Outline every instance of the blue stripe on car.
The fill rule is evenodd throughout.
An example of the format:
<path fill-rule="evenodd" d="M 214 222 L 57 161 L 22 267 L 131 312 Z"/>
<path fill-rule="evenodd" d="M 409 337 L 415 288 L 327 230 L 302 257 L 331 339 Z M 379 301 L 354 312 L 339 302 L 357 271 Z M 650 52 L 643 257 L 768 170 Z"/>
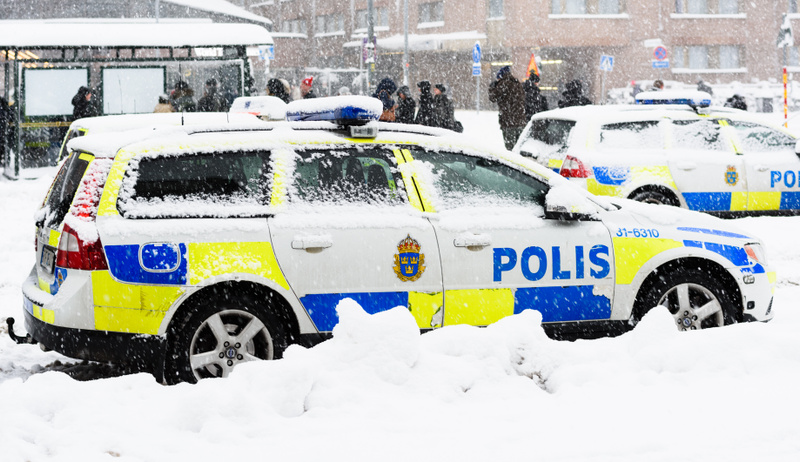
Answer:
<path fill-rule="evenodd" d="M 611 301 L 609 297 L 601 295 L 594 295 L 594 285 L 581 286 L 522 288 L 515 291 L 515 297 L 514 314 L 518 314 L 527 309 L 538 310 L 542 315 L 542 322 L 556 322 L 607 319 L 611 316 Z"/>

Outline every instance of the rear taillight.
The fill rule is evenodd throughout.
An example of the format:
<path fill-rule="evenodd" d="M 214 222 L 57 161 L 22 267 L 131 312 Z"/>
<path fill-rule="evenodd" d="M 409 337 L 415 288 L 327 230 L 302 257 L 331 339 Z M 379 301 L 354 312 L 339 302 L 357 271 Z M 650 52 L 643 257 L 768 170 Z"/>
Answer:
<path fill-rule="evenodd" d="M 582 161 L 572 156 L 566 156 L 564 161 L 560 170 L 560 175 L 566 178 L 589 178 L 589 170 L 588 170 Z"/>
<path fill-rule="evenodd" d="M 66 268 L 84 270 L 106 270 L 108 267 L 100 240 L 98 239 L 93 242 L 87 242 L 80 239 L 77 232 L 65 223 L 59 242 L 56 261 L 56 266 Z"/>

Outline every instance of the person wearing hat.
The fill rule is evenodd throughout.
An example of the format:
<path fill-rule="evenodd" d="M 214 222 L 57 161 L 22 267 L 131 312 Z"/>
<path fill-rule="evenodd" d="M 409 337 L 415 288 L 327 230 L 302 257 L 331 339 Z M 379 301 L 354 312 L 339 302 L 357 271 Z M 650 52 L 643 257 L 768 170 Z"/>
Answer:
<path fill-rule="evenodd" d="M 499 123 L 503 136 L 504 144 L 507 150 L 511 150 L 524 129 L 527 122 L 524 105 L 525 95 L 522 85 L 512 74 L 509 66 L 504 66 L 498 72 L 495 81 L 489 86 L 489 97 L 490 101 L 497 103 L 499 110 Z"/>
<path fill-rule="evenodd" d="M 173 112 L 173 108 L 169 101 L 169 95 L 163 94 L 158 96 L 158 102 L 154 109 L 153 113 L 166 113 Z"/>
<path fill-rule="evenodd" d="M 416 110 L 416 103 L 411 94 L 409 87 L 404 85 L 397 90 L 398 100 L 398 104 L 396 110 L 395 109 L 396 122 L 409 124 L 413 124 Z"/>
<path fill-rule="evenodd" d="M 82 85 L 72 99 L 72 105 L 74 106 L 73 113 L 73 118 L 76 119 L 87 117 L 92 117 L 100 115 L 99 109 L 93 100 L 93 94 L 91 88 Z"/>
<path fill-rule="evenodd" d="M 206 81 L 205 86 L 205 92 L 203 97 L 198 101 L 197 108 L 198 112 L 226 112 L 228 108 L 227 100 L 217 91 L 217 81 L 214 77 Z"/>
<path fill-rule="evenodd" d="M 301 93 L 301 99 L 308 99 L 315 98 L 318 96 L 314 92 L 312 88 L 313 82 L 313 77 L 307 77 L 301 81 L 300 89 Z"/>
<path fill-rule="evenodd" d="M 381 100 L 383 109 L 382 113 L 379 120 L 383 121 L 394 122 L 396 118 L 395 112 L 396 104 L 391 95 L 396 91 L 397 87 L 394 81 L 389 77 L 385 77 L 378 84 L 375 91 L 371 97 Z"/>
<path fill-rule="evenodd" d="M 565 86 L 565 91 L 561 93 L 563 98 L 558 101 L 559 108 L 577 106 L 591 105 L 592 101 L 587 98 L 583 93 L 582 85 L 580 81 L 576 79 L 566 83 Z"/>
<path fill-rule="evenodd" d="M 529 79 L 523 83 L 523 90 L 525 94 L 525 115 L 528 120 L 535 114 L 549 109 L 546 97 L 542 95 L 539 86 L 540 77 L 534 70 L 530 70 Z"/>
<path fill-rule="evenodd" d="M 428 126 L 435 126 L 433 100 L 433 96 L 431 92 L 431 85 L 430 81 L 424 80 L 417 83 L 420 92 L 419 101 L 419 109 L 416 116 L 415 123 L 418 124 Z"/>
<path fill-rule="evenodd" d="M 276 78 L 270 78 L 267 83 L 267 95 L 276 97 L 280 99 L 286 103 L 290 103 L 290 96 L 282 82 Z"/>
<path fill-rule="evenodd" d="M 175 85 L 175 87 L 171 95 L 171 103 L 175 112 L 196 112 L 196 103 L 193 90 L 189 87 L 188 83 L 180 79 Z"/>
<path fill-rule="evenodd" d="M 435 84 L 433 91 L 433 101 L 435 126 L 453 130 L 455 126 L 454 107 L 452 101 L 446 93 L 448 88 L 443 84 Z"/>

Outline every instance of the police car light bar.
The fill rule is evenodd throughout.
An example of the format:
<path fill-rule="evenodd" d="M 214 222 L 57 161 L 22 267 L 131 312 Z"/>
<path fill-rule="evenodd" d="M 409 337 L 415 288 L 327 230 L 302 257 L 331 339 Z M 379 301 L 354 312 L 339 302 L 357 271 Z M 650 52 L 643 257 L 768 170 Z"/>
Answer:
<path fill-rule="evenodd" d="M 293 101 L 286 107 L 286 121 L 329 121 L 343 126 L 364 125 L 371 121 L 377 121 L 382 113 L 383 107 L 382 102 L 375 98 L 365 96 L 350 95 L 342 96 L 326 97 Z"/>
<path fill-rule="evenodd" d="M 636 95 L 636 103 L 646 105 L 687 105 L 693 108 L 705 108 L 711 106 L 711 95 L 705 92 L 697 91 L 663 90 L 661 91 L 648 91 L 642 92 Z"/>

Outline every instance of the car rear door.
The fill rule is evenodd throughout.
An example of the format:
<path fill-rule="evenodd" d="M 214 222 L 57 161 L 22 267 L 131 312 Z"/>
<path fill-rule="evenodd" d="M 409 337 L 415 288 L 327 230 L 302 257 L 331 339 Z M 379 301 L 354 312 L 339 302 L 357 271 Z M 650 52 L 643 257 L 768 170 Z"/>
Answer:
<path fill-rule="evenodd" d="M 404 161 L 398 150 L 360 145 L 309 149 L 292 154 L 293 171 L 286 208 L 268 221 L 277 259 L 291 287 L 319 331 L 331 331 L 338 321 L 337 305 L 345 298 L 353 299 L 371 314 L 401 306 L 408 307 L 420 328 L 431 328 L 441 324 L 437 317 L 441 315 L 442 299 L 442 280 L 438 249 L 433 227 L 413 203 L 420 206 L 411 174 L 401 168 Z"/>
<path fill-rule="evenodd" d="M 498 161 L 457 152 L 431 151 L 413 147 L 408 149 L 421 170 L 429 170 L 420 177 L 432 179 L 432 193 L 437 211 L 431 218 L 439 244 L 442 261 L 445 296 L 444 325 L 461 324 L 486 325 L 526 309 L 540 310 L 544 322 L 564 322 L 609 319 L 614 295 L 614 273 L 611 235 L 601 221 L 562 221 L 544 217 L 545 196 L 550 188 L 544 181 L 508 164 Z"/>

